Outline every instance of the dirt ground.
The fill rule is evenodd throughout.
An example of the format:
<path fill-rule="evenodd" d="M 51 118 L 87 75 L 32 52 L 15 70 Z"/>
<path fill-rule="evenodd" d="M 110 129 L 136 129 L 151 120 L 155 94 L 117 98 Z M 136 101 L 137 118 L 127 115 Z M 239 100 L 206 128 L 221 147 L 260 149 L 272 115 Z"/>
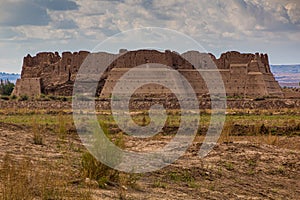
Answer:
<path fill-rule="evenodd" d="M 196 138 L 194 143 L 184 155 L 174 163 L 165 168 L 158 171 L 135 176 L 136 182 L 134 186 L 109 186 L 105 189 L 100 189 L 91 181 L 83 179 L 80 171 L 82 154 L 85 150 L 76 133 L 69 133 L 65 138 L 60 138 L 50 130 L 44 129 L 43 134 L 43 145 L 34 144 L 34 134 L 31 128 L 17 125 L 0 123 L 0 165 L 4 162 L 5 155 L 9 155 L 17 164 L 27 159 L 31 164 L 31 170 L 37 173 L 44 172 L 49 176 L 55 177 L 52 182 L 61 181 L 69 192 L 68 199 L 78 199 L 79 191 L 86 191 L 91 199 L 208 199 L 298 199 L 300 195 L 300 137 L 279 137 L 275 145 L 268 145 L 260 138 L 252 136 L 246 137 L 239 136 L 230 138 L 232 142 L 217 144 L 212 152 L 204 159 L 200 159 L 197 155 L 200 146 L 201 137 Z M 172 136 L 160 136 L 159 140 L 141 142 L 137 140 L 127 140 L 125 143 L 127 147 L 138 151 L 144 149 L 155 149 L 166 144 Z"/>

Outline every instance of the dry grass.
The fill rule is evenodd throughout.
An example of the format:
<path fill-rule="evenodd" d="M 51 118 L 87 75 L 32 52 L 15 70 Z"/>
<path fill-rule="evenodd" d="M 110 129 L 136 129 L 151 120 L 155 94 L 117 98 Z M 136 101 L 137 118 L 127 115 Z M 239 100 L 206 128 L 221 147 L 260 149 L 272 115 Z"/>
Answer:
<path fill-rule="evenodd" d="M 38 123 L 36 119 L 37 118 L 33 118 L 32 123 L 33 139 L 33 143 L 37 145 L 43 145 L 43 137 L 41 131 L 42 131 L 42 127 Z"/>
<path fill-rule="evenodd" d="M 120 180 L 120 173 L 117 171 L 105 165 L 100 162 L 89 153 L 87 152 L 83 154 L 82 159 L 82 173 L 83 177 L 88 178 L 88 179 L 97 181 L 99 187 L 101 188 L 105 188 L 109 185 L 115 185 L 119 184 Z"/>
<path fill-rule="evenodd" d="M 63 115 L 60 113 L 58 116 L 58 128 L 57 132 L 60 139 L 64 140 L 66 138 L 67 134 L 67 124 L 68 118 Z"/>
<path fill-rule="evenodd" d="M 40 166 L 38 167 L 29 160 L 15 160 L 10 156 L 5 156 L 0 171 L 0 200 L 17 199 L 67 199 L 65 198 L 74 199 L 74 191 L 70 191 L 71 187 L 65 177 L 59 177 L 50 170 L 45 170 Z M 251 142 L 273 145 L 279 145 L 283 136 L 289 137 L 288 133 L 298 134 L 300 130 L 300 120 L 299 116 L 295 116 L 291 110 L 285 115 L 273 115 L 262 111 L 261 114 L 232 114 L 228 116 L 219 143 L 230 143 L 244 136 L 251 137 Z M 45 131 L 52 132 L 54 137 L 58 138 L 57 144 L 66 145 L 70 136 L 70 130 L 74 129 L 71 115 L 66 113 L 54 114 L 44 114 L 43 110 L 36 114 L 24 109 L 22 114 L 10 113 L 15 111 L 11 110 L 8 114 L 0 117 L 0 122 L 29 126 L 33 133 L 33 143 L 37 145 L 44 145 L 43 148 L 47 145 L 47 138 L 44 133 Z M 85 188 L 90 187 L 87 183 L 85 185 L 82 180 L 88 179 L 96 181 L 97 187 L 104 188 L 113 188 L 118 194 L 118 199 L 129 199 L 127 188 L 139 190 L 138 175 L 122 173 L 116 171 L 104 165 L 98 161 L 88 153 L 83 153 L 81 160 L 81 180 L 78 184 Z M 110 132 L 116 125 L 112 120 L 110 115 L 104 115 L 99 121 L 106 122 L 101 124 L 108 137 L 122 149 L 124 143 L 122 132 Z M 183 182 L 193 188 L 198 188 L 197 183 L 191 175 L 187 173 L 179 173 L 177 174 L 168 174 L 170 181 L 178 180 L 179 183 Z M 175 112 L 171 114 L 177 115 L 169 118 L 166 124 L 173 128 L 179 125 L 178 115 L 181 113 Z M 138 115 L 133 117 L 137 123 L 141 125 L 148 125 L 149 119 L 143 115 Z M 163 180 L 153 181 L 153 188 L 169 188 Z M 91 197 L 88 192 L 75 194 L 76 199 L 90 199 Z M 224 168 L 231 172 L 236 171 L 236 166 L 231 163 L 227 163 Z M 204 113 L 202 126 L 207 126 L 210 116 Z M 245 134 L 239 131 L 243 129 L 247 134 L 242 136 L 237 136 L 236 133 Z M 73 151 L 73 148 L 60 148 L 66 152 Z M 80 159 L 81 151 L 77 156 L 78 160 Z M 202 138 L 205 135 L 197 135 Z M 66 143 L 60 143 L 62 139 Z M 70 160 L 75 157 L 69 157 Z M 35 147 L 40 148 L 40 146 Z"/>
<path fill-rule="evenodd" d="M 271 134 L 270 132 L 268 135 L 269 136 L 264 136 L 263 139 L 264 140 L 266 144 L 273 145 L 277 145 L 279 141 L 279 137 L 275 135 L 276 136 L 272 135 Z"/>
<path fill-rule="evenodd" d="M 228 143 L 232 142 L 231 134 L 233 129 L 234 131 L 234 123 L 231 121 L 227 121 L 229 122 L 225 123 L 221 134 L 219 140 L 220 143 Z"/>
<path fill-rule="evenodd" d="M 87 192 L 79 192 L 69 191 L 67 188 L 66 181 L 49 170 L 36 169 L 38 168 L 34 165 L 30 159 L 20 160 L 15 160 L 15 158 L 9 155 L 5 155 L 2 165 L 0 169 L 0 175 L 1 179 L 0 184 L 0 200 L 20 200 L 43 199 L 73 199 L 70 197 L 74 196 L 78 199 L 91 199 L 91 195 Z"/>

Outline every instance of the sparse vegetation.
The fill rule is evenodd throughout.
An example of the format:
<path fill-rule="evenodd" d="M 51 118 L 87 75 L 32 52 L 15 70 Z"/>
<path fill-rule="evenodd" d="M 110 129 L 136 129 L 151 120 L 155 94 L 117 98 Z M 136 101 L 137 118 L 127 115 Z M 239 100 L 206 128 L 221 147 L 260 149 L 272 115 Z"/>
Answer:
<path fill-rule="evenodd" d="M 68 191 L 63 180 L 58 181 L 60 177 L 56 177 L 50 170 L 43 171 L 32 164 L 29 158 L 25 160 L 17 161 L 10 155 L 6 154 L 3 159 L 3 163 L 0 169 L 0 175 L 1 179 L 0 184 L 0 200 L 18 200 L 41 199 L 63 199 L 75 193 L 78 199 L 91 199 L 90 193 L 86 192 L 74 192 Z"/>
<path fill-rule="evenodd" d="M 194 175 L 189 171 L 186 170 L 179 172 L 171 172 L 167 175 L 169 175 L 169 179 L 173 181 L 177 181 L 189 183 L 194 181 L 196 179 L 192 176 Z"/>
<path fill-rule="evenodd" d="M 232 132 L 234 129 L 234 123 L 230 121 L 227 121 L 224 126 L 219 140 L 221 142 L 228 143 L 232 142 L 231 136 L 230 136 Z"/>
<path fill-rule="evenodd" d="M 94 156 L 87 152 L 83 154 L 82 159 L 82 171 L 83 177 L 93 180 L 97 181 L 98 184 L 100 188 L 105 188 L 109 185 L 118 185 L 120 181 L 120 173 L 117 171 L 111 168 L 100 162 L 94 158 Z"/>
<path fill-rule="evenodd" d="M 33 139 L 33 143 L 37 145 L 43 145 L 43 137 L 41 132 L 42 130 L 41 131 L 41 127 L 37 122 L 35 118 L 34 117 L 32 124 Z"/>
<path fill-rule="evenodd" d="M 17 96 L 16 95 L 12 95 L 11 98 L 11 100 L 13 100 L 17 99 Z"/>
<path fill-rule="evenodd" d="M 0 79 L 0 95 L 9 96 L 10 96 L 15 86 L 14 83 L 10 82 L 7 78 L 7 80 Z"/>
<path fill-rule="evenodd" d="M 225 162 L 224 165 L 227 170 L 232 171 L 234 170 L 234 164 L 231 162 Z"/>
<path fill-rule="evenodd" d="M 58 132 L 57 130 L 60 139 L 64 140 L 66 138 L 67 134 L 67 124 L 68 118 L 63 115 L 60 113 L 58 116 Z"/>
<path fill-rule="evenodd" d="M 28 95 L 22 95 L 19 97 L 19 101 L 25 101 L 29 100 L 29 99 Z"/>
<path fill-rule="evenodd" d="M 22 152 L 29 151 L 29 155 L 18 156 L 19 150 L 11 157 L 10 161 L 1 159 L 0 179 L 0 199 L 19 199 L 16 197 L 23 195 L 23 199 L 90 199 L 94 197 L 102 198 L 102 194 L 109 198 L 116 199 L 133 199 L 156 193 L 170 199 L 180 193 L 189 193 L 190 197 L 196 199 L 199 191 L 204 191 L 211 196 L 220 193 L 229 188 L 239 195 L 240 191 L 232 188 L 237 188 L 247 180 L 248 187 L 260 196 L 259 192 L 263 193 L 267 190 L 262 187 L 278 188 L 278 184 L 272 183 L 269 179 L 289 184 L 293 195 L 297 193 L 294 185 L 291 185 L 293 177 L 297 177 L 297 167 L 294 162 L 298 151 L 289 151 L 285 149 L 298 149 L 297 139 L 299 135 L 300 125 L 299 111 L 294 109 L 283 109 L 278 111 L 268 110 L 229 110 L 223 131 L 218 144 L 212 153 L 205 159 L 198 161 L 197 152 L 210 121 L 210 113 L 208 109 L 201 112 L 200 126 L 195 142 L 188 154 L 179 159 L 176 163 L 159 171 L 146 174 L 128 174 L 116 171 L 96 160 L 81 144 L 76 134 L 71 112 L 67 110 L 40 110 L 18 109 L 6 109 L 0 108 L 0 129 L 6 130 L 6 126 L 12 126 L 11 131 L 24 130 L 19 135 L 21 143 L 26 143 L 26 147 L 22 148 Z M 152 148 L 157 150 L 173 137 L 180 122 L 180 112 L 174 110 L 167 112 L 168 116 L 166 124 L 167 128 L 153 138 L 153 142 L 145 141 L 147 145 L 143 146 L 140 140 L 130 141 L 128 136 L 119 129 L 109 112 L 102 112 L 97 115 L 101 127 L 110 140 L 122 149 L 132 148 L 140 150 Z M 133 120 L 141 126 L 149 124 L 150 119 L 146 111 L 132 113 Z M 267 194 L 273 197 L 283 197 L 282 188 Z M 4 131 L 4 145 L 13 137 Z M 262 183 L 257 183 L 255 176 L 261 176 Z M 243 192 L 248 195 L 254 195 L 248 190 Z M 162 160 L 168 164 L 168 156 Z M 167 191 L 171 191 L 174 196 L 170 196 Z M 276 151 L 277 146 L 281 147 L 280 151 Z M 239 141 L 247 141 L 248 143 L 239 143 Z M 282 157 L 280 152 L 285 152 Z M 123 124 L 129 122 L 124 120 Z M 190 121 L 195 119 L 190 117 Z"/>
<path fill-rule="evenodd" d="M 161 188 L 166 189 L 167 187 L 167 183 L 165 183 L 159 180 L 155 180 L 155 181 L 152 186 L 157 188 Z"/>

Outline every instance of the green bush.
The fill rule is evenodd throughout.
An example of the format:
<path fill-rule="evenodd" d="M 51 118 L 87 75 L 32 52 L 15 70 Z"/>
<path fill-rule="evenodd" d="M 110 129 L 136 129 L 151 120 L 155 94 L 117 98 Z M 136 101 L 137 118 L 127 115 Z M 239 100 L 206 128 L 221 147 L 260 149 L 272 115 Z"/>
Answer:
<path fill-rule="evenodd" d="M 11 98 L 13 100 L 17 99 L 17 96 L 16 95 L 12 95 Z"/>
<path fill-rule="evenodd" d="M 1 79 L 0 82 L 0 95 L 3 95 L 10 96 L 15 86 L 13 82 L 12 84 L 8 79 L 6 80 Z"/>
<path fill-rule="evenodd" d="M 30 98 L 26 95 L 22 95 L 19 97 L 19 101 L 26 101 Z"/>
<path fill-rule="evenodd" d="M 263 123 L 260 127 L 260 134 L 268 134 L 270 132 L 268 127 L 266 127 Z"/>

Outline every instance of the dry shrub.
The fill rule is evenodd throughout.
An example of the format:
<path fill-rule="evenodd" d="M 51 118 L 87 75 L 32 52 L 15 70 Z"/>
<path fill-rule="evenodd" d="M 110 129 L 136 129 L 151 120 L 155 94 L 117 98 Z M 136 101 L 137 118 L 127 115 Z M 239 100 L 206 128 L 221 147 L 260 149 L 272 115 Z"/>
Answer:
<path fill-rule="evenodd" d="M 107 188 L 107 186 L 117 187 L 118 193 L 120 195 L 120 199 L 126 199 L 126 190 L 128 190 L 123 188 L 131 187 L 132 189 L 141 190 L 137 182 L 140 177 L 140 175 L 132 173 L 124 173 L 116 170 L 98 161 L 91 153 L 87 152 L 83 154 L 81 161 L 82 166 L 81 168 L 83 177 L 89 180 L 93 180 L 97 182 L 100 188 Z M 124 149 L 124 142 L 122 132 L 111 140 L 119 147 Z M 111 164 L 118 165 L 121 158 L 112 151 L 111 155 L 107 155 L 111 158 L 115 158 Z M 109 135 L 108 130 L 103 126 L 105 131 L 107 135 Z"/>
<path fill-rule="evenodd" d="M 50 180 L 51 176 L 49 173 L 45 174 L 40 173 L 36 171 L 34 167 L 29 160 L 21 161 L 14 161 L 10 155 L 6 155 L 4 159 L 3 164 L 1 170 L 1 199 L 4 200 L 34 199 L 38 197 L 42 199 L 59 199 L 63 193 L 62 192 L 60 187 L 55 188 L 55 182 L 52 180 Z"/>
<path fill-rule="evenodd" d="M 279 141 L 279 140 L 278 136 L 274 135 L 273 136 L 270 132 L 268 135 L 263 137 L 264 144 L 265 143 L 269 145 L 277 145 Z"/>
<path fill-rule="evenodd" d="M 81 162 L 82 166 L 82 175 L 86 178 L 97 181 L 99 187 L 104 188 L 109 184 L 112 185 L 119 185 L 120 183 L 120 172 L 109 167 L 97 160 L 93 155 L 88 152 L 87 152 L 83 154 Z M 124 147 L 124 142 L 122 132 L 118 137 L 114 138 L 110 138 L 112 137 L 110 133 L 109 125 L 106 124 L 102 121 L 100 121 L 100 124 L 105 135 L 113 140 L 114 140 L 115 145 L 119 146 L 120 148 Z M 114 153 L 113 149 L 110 152 L 110 155 L 102 155 L 104 156 L 108 156 L 110 160 L 111 159 L 115 159 L 115 165 L 117 165 L 119 161 L 120 157 Z M 113 147 L 113 145 L 107 145 L 107 148 L 114 148 Z M 100 140 L 99 137 L 97 141 L 101 142 L 101 138 Z M 100 146 L 102 146 L 101 143 Z"/>
<path fill-rule="evenodd" d="M 231 121 L 229 121 L 225 123 L 220 137 L 219 142 L 224 143 L 228 143 L 232 142 L 231 134 L 234 129 L 234 123 Z"/>
<path fill-rule="evenodd" d="M 278 135 L 274 135 L 272 134 L 272 130 L 268 127 L 267 127 L 263 124 L 257 124 L 254 129 L 255 131 L 255 135 L 258 137 L 253 141 L 251 142 L 256 142 L 261 144 L 276 145 L 278 144 L 279 140 L 279 139 Z"/>
<path fill-rule="evenodd" d="M 15 199 L 13 200 L 24 199 L 29 199 L 33 196 L 31 186 L 32 182 L 31 181 L 28 177 L 26 173 L 26 170 L 28 170 L 28 164 L 30 164 L 26 162 L 22 167 L 18 167 L 12 160 L 10 156 L 6 155 L 4 158 L 3 163 L 0 174 L 1 176 L 1 199 L 4 200 L 10 200 Z"/>
<path fill-rule="evenodd" d="M 9 155 L 5 155 L 2 165 L 0 169 L 0 200 L 15 200 L 48 199 L 63 199 L 70 198 L 76 196 L 76 199 L 91 199 L 90 194 L 85 192 L 71 191 L 67 190 L 66 181 L 62 177 L 58 177 L 52 172 L 48 170 L 44 171 L 33 165 L 29 159 L 25 160 L 17 160 Z"/>
<path fill-rule="evenodd" d="M 65 139 L 67 134 L 67 126 L 66 119 L 67 121 L 66 117 L 65 117 L 60 113 L 58 116 L 58 132 L 57 130 L 60 139 Z"/>
<path fill-rule="evenodd" d="M 120 177 L 120 173 L 117 171 L 105 165 L 100 162 L 89 153 L 87 152 L 83 154 L 82 159 L 82 173 L 85 178 L 89 178 L 89 179 L 97 181 L 98 184 L 100 188 L 105 188 L 108 184 L 113 185 L 117 185 L 119 182 Z"/>
<path fill-rule="evenodd" d="M 38 124 L 35 118 L 33 118 L 32 123 L 33 139 L 33 143 L 37 145 L 43 145 L 43 137 L 41 133 L 42 129 L 43 130 L 41 126 L 41 125 Z"/>

